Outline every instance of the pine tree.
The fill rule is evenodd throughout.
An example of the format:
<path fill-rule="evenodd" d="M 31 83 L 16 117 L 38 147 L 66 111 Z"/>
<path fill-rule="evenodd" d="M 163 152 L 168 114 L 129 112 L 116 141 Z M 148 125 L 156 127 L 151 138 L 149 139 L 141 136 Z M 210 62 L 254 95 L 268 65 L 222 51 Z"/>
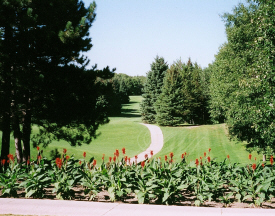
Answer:
<path fill-rule="evenodd" d="M 160 95 L 162 88 L 163 84 L 163 80 L 167 69 L 168 69 L 168 66 L 164 59 L 164 58 L 156 56 L 155 60 L 151 65 L 151 70 L 147 73 L 147 77 L 146 82 L 144 88 L 144 94 L 142 95 L 143 99 L 141 103 L 141 110 L 142 120 L 147 123 L 154 123 L 156 122 L 155 118 L 156 118 L 155 104 L 159 95 Z"/>
<path fill-rule="evenodd" d="M 177 62 L 170 66 L 170 67 L 167 71 L 164 79 L 164 83 L 162 88 L 162 92 L 159 96 L 155 104 L 156 116 L 156 121 L 159 125 L 168 126 L 174 126 L 183 123 L 182 108 L 183 101 L 182 92 L 183 81 L 180 72 L 181 62 Z"/>

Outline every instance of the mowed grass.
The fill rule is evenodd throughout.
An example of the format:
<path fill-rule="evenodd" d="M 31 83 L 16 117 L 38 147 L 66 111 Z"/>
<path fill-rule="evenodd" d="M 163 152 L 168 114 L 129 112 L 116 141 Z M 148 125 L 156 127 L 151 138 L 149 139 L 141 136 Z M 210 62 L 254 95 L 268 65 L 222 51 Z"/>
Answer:
<path fill-rule="evenodd" d="M 82 146 L 78 146 L 74 147 L 69 145 L 66 141 L 55 141 L 50 144 L 47 148 L 40 147 L 44 151 L 43 155 L 49 157 L 50 155 L 50 151 L 57 148 L 60 153 L 62 153 L 64 147 L 67 149 L 67 155 L 73 155 L 77 158 L 83 158 L 83 152 L 85 151 L 87 155 L 87 159 L 93 156 L 99 161 L 101 161 L 102 156 L 104 153 L 107 160 L 110 155 L 111 157 L 117 148 L 121 151 L 124 146 L 126 149 L 126 156 L 132 157 L 137 154 L 147 149 L 151 142 L 149 130 L 145 126 L 141 125 L 141 121 L 139 109 L 139 104 L 141 100 L 141 96 L 130 96 L 130 103 L 123 106 L 123 111 L 121 115 L 117 117 L 110 117 L 110 121 L 108 124 L 100 126 L 98 131 L 100 135 L 88 145 L 84 143 Z M 15 153 L 14 141 L 12 136 L 11 139 L 11 153 Z M 31 148 L 31 155 L 34 159 L 37 154 L 37 150 L 35 148 Z M 34 126 L 34 132 L 37 130 Z"/>
<path fill-rule="evenodd" d="M 242 164 L 245 164 L 250 162 L 248 158 L 249 153 L 246 151 L 245 144 L 241 142 L 232 141 L 228 138 L 225 124 L 219 124 L 217 125 L 204 125 L 196 127 L 161 127 L 164 137 L 164 148 L 155 156 L 163 158 L 166 154 L 169 158 L 169 153 L 173 152 L 175 156 L 174 158 L 178 163 L 181 159 L 181 154 L 185 152 L 189 153 L 188 159 L 193 161 L 197 158 L 204 157 L 204 152 L 213 159 L 215 158 L 218 161 L 222 161 L 229 155 L 231 162 L 238 162 Z M 256 156 L 258 162 L 261 158 L 256 152 L 252 152 L 253 160 Z M 208 148 L 212 148 L 210 154 L 208 152 Z"/>

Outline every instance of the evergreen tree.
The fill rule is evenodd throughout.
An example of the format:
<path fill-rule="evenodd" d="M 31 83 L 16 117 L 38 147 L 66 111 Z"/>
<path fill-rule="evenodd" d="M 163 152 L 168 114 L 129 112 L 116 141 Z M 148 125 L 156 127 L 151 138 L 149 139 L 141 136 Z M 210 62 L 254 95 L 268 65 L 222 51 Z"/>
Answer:
<path fill-rule="evenodd" d="M 159 96 L 155 104 L 156 116 L 156 121 L 159 125 L 170 126 L 174 126 L 183 123 L 183 118 L 182 111 L 184 100 L 183 102 L 182 92 L 183 80 L 181 76 L 181 62 L 179 61 L 170 66 L 170 67 L 167 71 L 165 76 L 161 94 Z"/>
<path fill-rule="evenodd" d="M 145 122 L 150 123 L 154 123 L 156 122 L 155 118 L 156 116 L 155 105 L 156 101 L 162 90 L 163 82 L 164 77 L 167 69 L 168 69 L 168 66 L 164 59 L 164 58 L 156 56 L 155 60 L 151 65 L 151 70 L 147 73 L 147 77 L 146 82 L 144 88 L 144 94 L 142 95 L 143 99 L 141 103 L 141 110 L 142 120 Z"/>

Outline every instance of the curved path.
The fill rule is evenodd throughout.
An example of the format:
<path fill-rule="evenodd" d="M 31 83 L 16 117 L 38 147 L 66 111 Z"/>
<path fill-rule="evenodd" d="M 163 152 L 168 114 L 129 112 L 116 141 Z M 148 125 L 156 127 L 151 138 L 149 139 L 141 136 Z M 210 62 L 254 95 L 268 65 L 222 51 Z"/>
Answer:
<path fill-rule="evenodd" d="M 161 130 L 158 126 L 147 124 L 146 124 L 140 123 L 145 126 L 149 129 L 151 136 L 151 143 L 149 147 L 143 152 L 139 154 L 138 153 L 138 157 L 137 162 L 141 162 L 141 161 L 145 160 L 145 154 L 147 154 L 149 159 L 151 157 L 150 152 L 151 151 L 153 151 L 154 156 L 156 154 L 162 149 L 164 141 L 163 140 L 163 135 Z M 135 163 L 135 157 L 134 157 L 130 159 L 132 164 L 134 161 Z"/>

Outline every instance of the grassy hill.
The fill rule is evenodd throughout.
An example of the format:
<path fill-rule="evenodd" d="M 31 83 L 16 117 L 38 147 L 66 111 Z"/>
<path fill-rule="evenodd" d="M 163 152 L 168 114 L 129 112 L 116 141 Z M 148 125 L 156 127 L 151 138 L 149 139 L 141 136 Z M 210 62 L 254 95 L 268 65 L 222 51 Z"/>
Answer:
<path fill-rule="evenodd" d="M 150 134 L 148 129 L 144 126 L 140 124 L 141 120 L 139 110 L 139 104 L 141 101 L 141 96 L 132 96 L 130 103 L 123 106 L 122 114 L 117 117 L 111 117 L 109 123 L 100 127 L 98 132 L 101 133 L 99 137 L 94 140 L 88 145 L 85 144 L 81 146 L 71 147 L 67 142 L 63 141 L 55 141 L 48 146 L 47 148 L 43 149 L 45 157 L 50 155 L 50 151 L 57 148 L 61 154 L 63 148 L 67 148 L 67 154 L 70 155 L 74 154 L 76 158 L 81 158 L 84 151 L 86 152 L 88 158 L 94 156 L 97 160 L 101 161 L 102 154 L 106 155 L 105 157 L 113 156 L 115 149 L 121 150 L 124 146 L 126 149 L 126 154 L 131 157 L 145 150 L 150 144 Z M 11 153 L 14 154 L 15 150 L 13 137 L 11 136 L 12 141 L 11 144 Z M 37 150 L 31 147 L 31 155 L 36 157 Z"/>

